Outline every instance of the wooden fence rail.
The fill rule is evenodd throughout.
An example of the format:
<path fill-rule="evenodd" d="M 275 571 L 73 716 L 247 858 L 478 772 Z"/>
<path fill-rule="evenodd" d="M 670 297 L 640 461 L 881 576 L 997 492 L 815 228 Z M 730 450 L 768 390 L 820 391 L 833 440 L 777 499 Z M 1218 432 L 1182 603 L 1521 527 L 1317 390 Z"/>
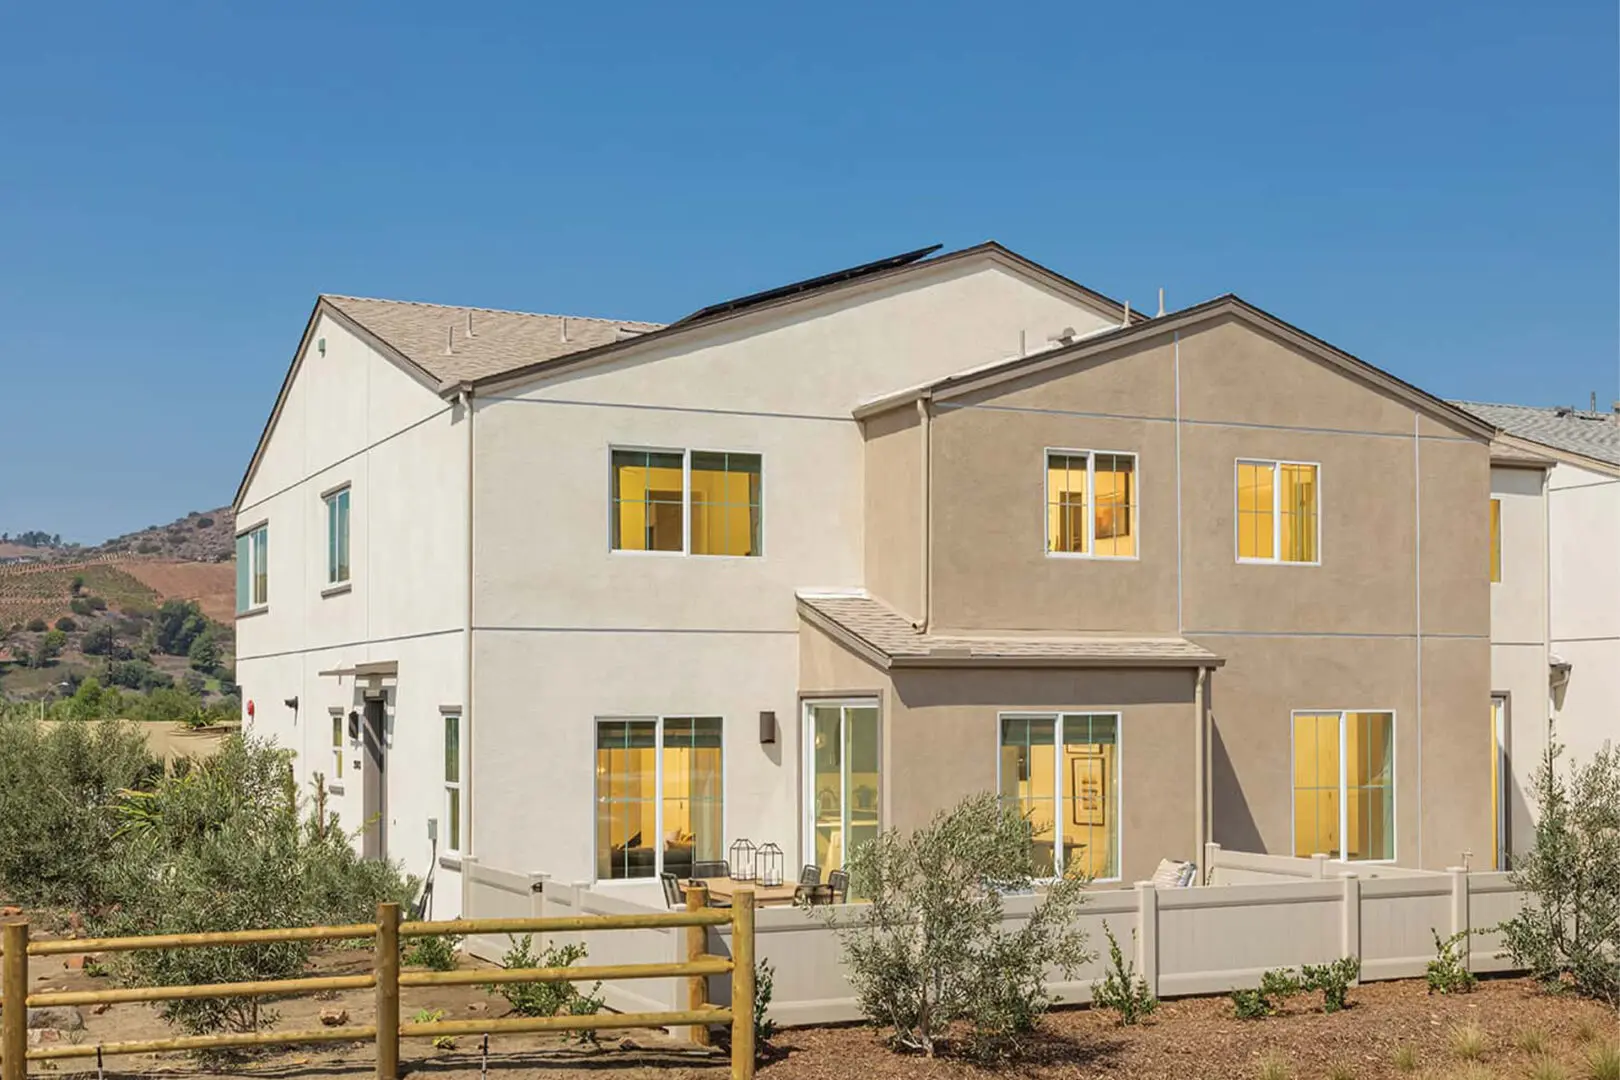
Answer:
<path fill-rule="evenodd" d="M 28 1062 L 175 1051 L 336 1042 L 375 1042 L 377 1080 L 398 1080 L 400 1039 L 464 1035 L 692 1026 L 694 1042 L 705 1046 L 710 1025 L 730 1025 L 732 1080 L 750 1080 L 754 1075 L 754 900 L 752 892 L 740 889 L 730 909 L 709 908 L 705 892 L 689 892 L 687 910 L 633 915 L 401 922 L 397 904 L 379 904 L 375 924 L 95 939 L 31 940 L 27 922 L 6 923 L 0 936 L 0 1080 L 26 1080 Z M 344 989 L 374 989 L 377 1015 L 373 1026 L 183 1037 L 28 1049 L 27 1007 L 107 1004 L 234 997 L 284 996 Z M 180 986 L 140 987 L 92 991 L 29 993 L 29 957 L 246 945 L 293 941 L 368 940 L 375 944 L 371 974 Z M 437 935 L 570 932 L 686 927 L 690 936 L 687 961 L 586 967 L 400 973 L 400 940 Z M 400 987 L 626 980 L 685 977 L 690 987 L 688 1009 L 677 1011 L 401 1023 L 399 1000 Z M 706 954 L 707 927 L 731 926 L 732 957 Z M 728 974 L 731 978 L 731 1008 L 708 1004 L 707 977 Z"/>

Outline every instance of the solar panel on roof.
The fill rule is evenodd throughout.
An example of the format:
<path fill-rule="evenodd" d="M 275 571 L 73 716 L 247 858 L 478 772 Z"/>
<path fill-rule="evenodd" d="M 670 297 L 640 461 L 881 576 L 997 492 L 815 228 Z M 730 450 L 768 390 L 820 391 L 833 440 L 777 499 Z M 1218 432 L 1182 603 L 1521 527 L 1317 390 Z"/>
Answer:
<path fill-rule="evenodd" d="M 846 282 L 913 263 L 939 250 L 943 245 L 935 244 L 926 247 L 726 301 L 705 307 L 675 322 L 671 326 L 682 326 L 723 314 L 729 314 L 785 297 L 795 295 Z"/>

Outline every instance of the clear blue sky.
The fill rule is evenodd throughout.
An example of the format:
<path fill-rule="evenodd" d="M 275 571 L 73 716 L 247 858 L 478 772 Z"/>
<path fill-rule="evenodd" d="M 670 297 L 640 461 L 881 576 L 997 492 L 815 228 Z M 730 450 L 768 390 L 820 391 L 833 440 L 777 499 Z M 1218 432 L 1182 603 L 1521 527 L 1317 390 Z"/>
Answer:
<path fill-rule="evenodd" d="M 230 500 L 318 291 L 661 320 L 726 297 L 937 241 L 956 248 L 991 237 L 1099 290 L 1148 306 L 1163 285 L 1174 308 L 1229 290 L 1440 395 L 1546 404 L 1620 399 L 1616 3 L 1559 3 L 1054 4 L 304 4 L 10 4 L 0 15 L 0 278 L 0 530 L 40 528 L 88 542 Z"/>

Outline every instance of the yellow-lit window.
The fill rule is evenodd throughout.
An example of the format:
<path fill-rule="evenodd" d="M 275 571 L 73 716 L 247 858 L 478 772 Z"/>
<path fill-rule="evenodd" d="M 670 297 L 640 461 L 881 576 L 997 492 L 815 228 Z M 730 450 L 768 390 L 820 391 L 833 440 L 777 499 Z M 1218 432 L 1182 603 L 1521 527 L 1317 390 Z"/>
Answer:
<path fill-rule="evenodd" d="M 649 877 L 668 872 L 683 878 L 691 878 L 695 862 L 723 860 L 722 813 L 723 809 L 722 722 L 717 718 L 674 718 L 600 721 L 597 726 L 597 877 L 602 880 Z"/>
<path fill-rule="evenodd" d="M 1490 581 L 1494 583 L 1502 582 L 1501 519 L 1501 499 L 1492 498 L 1490 502 L 1490 542 L 1489 557 Z"/>
<path fill-rule="evenodd" d="M 1017 809 L 1030 824 L 1034 876 L 1080 875 L 1095 879 L 1119 878 L 1119 829 L 1118 716 L 1110 714 L 1064 714 L 1010 715 L 1001 717 L 999 787 L 1003 804 Z"/>
<path fill-rule="evenodd" d="M 1236 517 L 1237 555 L 1240 560 L 1312 563 L 1319 561 L 1319 511 L 1318 466 L 1305 463 L 1238 461 L 1236 472 Z"/>
<path fill-rule="evenodd" d="M 832 871 L 848 866 L 852 852 L 878 837 L 880 829 L 879 709 L 871 702 L 812 702 L 806 704 L 805 745 L 805 769 L 810 781 L 807 793 L 805 850 L 812 853 L 813 865 L 819 867 L 823 882 Z"/>
<path fill-rule="evenodd" d="M 1393 714 L 1388 712 L 1301 712 L 1293 715 L 1294 778 L 1293 783 L 1294 851 L 1300 858 L 1320 853 L 1348 861 L 1393 859 L 1394 855 Z"/>
<path fill-rule="evenodd" d="M 760 455 L 716 452 L 692 451 L 690 468 L 691 496 L 691 524 L 690 553 L 702 555 L 754 556 L 760 554 L 761 460 Z"/>
<path fill-rule="evenodd" d="M 1138 508 L 1135 454 L 1076 451 L 1048 451 L 1046 461 L 1047 545 L 1048 553 L 1093 555 L 1099 557 L 1133 557 L 1138 553 L 1136 544 Z"/>
<path fill-rule="evenodd" d="M 681 552 L 684 546 L 683 529 L 685 498 L 684 461 L 682 452 L 614 450 L 612 454 L 612 474 L 613 546 L 616 550 Z"/>

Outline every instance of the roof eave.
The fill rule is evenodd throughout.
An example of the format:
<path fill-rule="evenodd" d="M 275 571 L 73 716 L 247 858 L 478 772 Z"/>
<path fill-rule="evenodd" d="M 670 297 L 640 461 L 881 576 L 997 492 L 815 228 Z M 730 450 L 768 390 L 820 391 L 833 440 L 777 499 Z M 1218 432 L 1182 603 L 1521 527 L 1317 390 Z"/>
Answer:
<path fill-rule="evenodd" d="M 889 666 L 894 669 L 952 668 L 1121 669 L 1191 669 L 1221 667 L 1225 664 L 1224 658 L 1213 654 L 1206 657 L 1027 657 L 1001 656 L 893 656 Z"/>

